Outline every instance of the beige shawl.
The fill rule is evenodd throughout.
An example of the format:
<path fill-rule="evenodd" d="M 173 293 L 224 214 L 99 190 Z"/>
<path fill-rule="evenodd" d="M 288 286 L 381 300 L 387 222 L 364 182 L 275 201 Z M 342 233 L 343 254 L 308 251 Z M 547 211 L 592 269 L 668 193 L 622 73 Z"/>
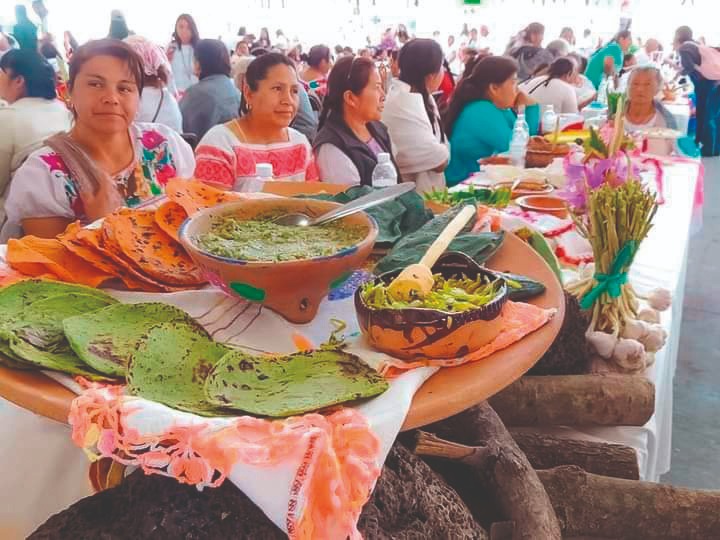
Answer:
<path fill-rule="evenodd" d="M 71 139 L 67 132 L 55 134 L 44 142 L 58 154 L 67 167 L 78 188 L 78 193 L 83 203 L 87 219 L 91 222 L 106 216 L 119 208 L 125 206 L 125 201 L 118 186 L 109 174 L 101 170 L 77 142 Z M 134 171 L 128 182 L 128 193 L 134 193 L 135 189 Z"/>

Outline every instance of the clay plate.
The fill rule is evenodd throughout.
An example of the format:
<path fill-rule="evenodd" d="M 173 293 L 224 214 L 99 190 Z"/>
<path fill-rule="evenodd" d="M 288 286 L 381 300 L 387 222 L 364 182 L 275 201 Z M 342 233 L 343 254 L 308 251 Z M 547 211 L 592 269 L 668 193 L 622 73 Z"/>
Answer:
<path fill-rule="evenodd" d="M 482 360 L 458 367 L 441 369 L 426 382 L 415 395 L 408 415 L 401 430 L 409 430 L 447 418 L 491 397 L 519 378 L 534 365 L 548 349 L 558 335 L 565 313 L 565 299 L 561 285 L 543 259 L 521 240 L 511 234 L 506 234 L 502 247 L 486 266 L 495 270 L 522 274 L 545 284 L 546 292 L 529 302 L 544 308 L 557 308 L 556 316 L 546 325 L 517 343 Z M 18 371 L 0 366 L 0 395 L 19 406 L 45 417 L 66 423 L 74 393 L 40 372 Z"/>
<path fill-rule="evenodd" d="M 543 195 L 531 195 L 518 198 L 516 202 L 523 210 L 550 214 L 560 218 L 566 218 L 568 215 L 567 207 L 565 201 L 558 197 Z"/>
<path fill-rule="evenodd" d="M 482 360 L 452 368 L 443 368 L 430 378 L 415 395 L 408 415 L 401 430 L 414 429 L 449 417 L 491 397 L 519 378 L 534 365 L 549 348 L 559 333 L 565 313 L 565 297 L 561 285 L 543 259 L 524 242 L 512 234 L 506 234 L 502 247 L 486 265 L 490 269 L 525 275 L 546 285 L 546 292 L 528 302 L 544 308 L 557 308 L 556 316 L 543 327 L 517 343 Z"/>

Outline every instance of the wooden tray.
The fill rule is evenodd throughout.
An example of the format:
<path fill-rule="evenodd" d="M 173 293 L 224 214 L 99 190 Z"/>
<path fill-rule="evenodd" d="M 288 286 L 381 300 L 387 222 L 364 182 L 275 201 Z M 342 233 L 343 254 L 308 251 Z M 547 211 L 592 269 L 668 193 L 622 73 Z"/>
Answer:
<path fill-rule="evenodd" d="M 558 311 L 556 316 L 545 326 L 514 345 L 483 360 L 457 367 L 442 369 L 428 380 L 415 395 L 411 408 L 402 429 L 406 430 L 422 426 L 454 415 L 490 397 L 512 383 L 530 369 L 552 344 L 560 329 L 564 316 L 565 307 L 564 294 L 560 284 L 542 258 L 520 239 L 508 233 L 501 249 L 489 262 L 488 266 L 493 269 L 526 275 L 545 284 L 547 288 L 545 293 L 531 302 L 545 308 L 555 307 Z M 60 422 L 67 422 L 71 402 L 75 394 L 41 372 L 12 370 L 0 366 L 0 396 L 32 412 Z"/>
<path fill-rule="evenodd" d="M 565 299 L 563 289 L 550 268 L 541 257 L 524 242 L 514 235 L 508 233 L 500 250 L 486 265 L 492 269 L 526 275 L 546 285 L 546 292 L 530 302 L 544 308 L 556 308 L 557 312 L 554 318 L 546 325 L 517 343 L 482 360 L 452 368 L 443 368 L 427 381 L 416 393 L 402 430 L 407 430 L 419 427 L 447 418 L 489 398 L 516 380 L 532 367 L 548 349 L 559 333 L 565 314 Z"/>

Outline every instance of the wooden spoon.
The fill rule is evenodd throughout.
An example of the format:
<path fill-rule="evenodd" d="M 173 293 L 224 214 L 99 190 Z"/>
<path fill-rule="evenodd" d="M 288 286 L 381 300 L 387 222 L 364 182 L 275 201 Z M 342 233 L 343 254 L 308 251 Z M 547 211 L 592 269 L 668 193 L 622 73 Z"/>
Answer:
<path fill-rule="evenodd" d="M 432 290 L 434 280 L 431 268 L 445 251 L 448 246 L 476 212 L 476 207 L 467 204 L 454 218 L 431 245 L 419 263 L 410 265 L 404 269 L 389 285 L 388 290 L 391 296 L 398 300 L 411 301 L 417 298 L 422 298 Z"/>

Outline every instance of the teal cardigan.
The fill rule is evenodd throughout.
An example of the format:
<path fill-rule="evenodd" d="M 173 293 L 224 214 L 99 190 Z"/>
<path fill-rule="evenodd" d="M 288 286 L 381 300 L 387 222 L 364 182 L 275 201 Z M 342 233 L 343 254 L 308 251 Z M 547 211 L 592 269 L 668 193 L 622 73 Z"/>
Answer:
<path fill-rule="evenodd" d="M 453 126 L 450 142 L 451 155 L 449 164 L 445 172 L 446 181 L 449 186 L 453 186 L 466 179 L 471 175 L 479 170 L 478 160 L 499 153 L 508 152 L 516 115 L 511 109 L 499 109 L 489 100 L 479 100 L 470 103 L 464 108 Z M 526 118 L 532 136 L 538 134 L 540 110 L 539 105 L 526 106 Z"/>

